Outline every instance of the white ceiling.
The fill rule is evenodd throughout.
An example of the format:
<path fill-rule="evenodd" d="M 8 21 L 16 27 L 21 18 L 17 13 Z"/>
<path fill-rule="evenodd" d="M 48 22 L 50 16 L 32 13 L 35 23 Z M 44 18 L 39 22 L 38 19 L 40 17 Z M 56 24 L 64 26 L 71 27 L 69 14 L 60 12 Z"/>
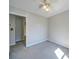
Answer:
<path fill-rule="evenodd" d="M 69 9 L 69 0 L 50 0 L 51 4 L 51 6 L 52 6 L 50 11 L 48 12 L 45 11 L 39 8 L 39 5 L 41 0 L 9 0 L 9 5 L 14 7 L 17 8 L 21 9 L 22 10 L 31 12 L 45 17 L 49 17 L 57 14 L 65 11 Z"/>

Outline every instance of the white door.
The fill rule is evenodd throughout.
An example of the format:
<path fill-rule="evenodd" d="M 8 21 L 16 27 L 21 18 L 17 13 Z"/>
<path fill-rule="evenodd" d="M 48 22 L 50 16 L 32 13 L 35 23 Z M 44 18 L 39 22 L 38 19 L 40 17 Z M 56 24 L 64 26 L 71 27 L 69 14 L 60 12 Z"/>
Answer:
<path fill-rule="evenodd" d="M 15 16 L 10 14 L 9 17 L 9 39 L 10 45 L 15 45 Z"/>
<path fill-rule="evenodd" d="M 16 15 L 15 26 L 16 24 L 15 31 L 15 41 L 17 42 L 22 40 L 22 21 L 21 17 L 17 16 Z"/>

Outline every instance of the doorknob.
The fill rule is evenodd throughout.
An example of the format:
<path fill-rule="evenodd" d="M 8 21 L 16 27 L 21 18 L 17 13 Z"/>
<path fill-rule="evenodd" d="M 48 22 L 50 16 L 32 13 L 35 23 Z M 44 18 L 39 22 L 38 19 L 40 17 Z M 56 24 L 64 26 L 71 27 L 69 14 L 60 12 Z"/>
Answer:
<path fill-rule="evenodd" d="M 12 31 L 13 31 L 13 28 L 9 29 Z"/>

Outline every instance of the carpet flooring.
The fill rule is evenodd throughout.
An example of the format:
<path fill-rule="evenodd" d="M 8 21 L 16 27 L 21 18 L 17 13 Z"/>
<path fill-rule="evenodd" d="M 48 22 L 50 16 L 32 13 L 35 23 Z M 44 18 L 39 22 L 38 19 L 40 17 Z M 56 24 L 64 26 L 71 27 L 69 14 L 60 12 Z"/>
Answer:
<path fill-rule="evenodd" d="M 57 44 L 50 42 L 46 41 L 44 42 L 43 42 L 39 44 L 26 48 L 25 48 L 24 44 L 20 42 L 15 45 L 16 46 L 11 46 L 10 49 L 9 59 L 68 59 L 69 55 L 69 51 L 68 48 L 66 48 Z"/>

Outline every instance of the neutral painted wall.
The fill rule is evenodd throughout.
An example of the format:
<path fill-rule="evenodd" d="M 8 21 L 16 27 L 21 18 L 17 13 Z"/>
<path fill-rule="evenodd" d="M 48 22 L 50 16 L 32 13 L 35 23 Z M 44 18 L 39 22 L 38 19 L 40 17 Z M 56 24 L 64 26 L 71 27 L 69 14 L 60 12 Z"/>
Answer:
<path fill-rule="evenodd" d="M 62 13 L 49 18 L 48 21 L 49 19 L 49 27 L 48 25 L 49 29 L 49 41 L 54 42 L 63 46 L 68 47 L 69 47 L 69 34 L 68 36 L 69 32 L 69 12 L 67 11 Z"/>
<path fill-rule="evenodd" d="M 47 29 L 48 25 L 48 20 L 40 16 L 34 15 L 35 14 L 30 14 L 28 17 L 28 27 L 29 31 L 28 36 L 29 37 L 27 45 L 28 44 L 32 45 L 30 44 L 36 44 L 40 42 L 44 41 L 48 39 L 47 37 L 48 35 L 47 31 L 48 27 Z"/>
<path fill-rule="evenodd" d="M 62 13 L 55 16 L 51 17 L 47 20 L 47 19 L 41 16 L 36 15 L 29 12 L 20 10 L 20 9 L 15 8 L 11 7 L 13 8 L 10 7 L 10 13 L 13 14 L 24 16 L 26 17 L 26 46 L 30 46 L 44 41 L 48 39 L 49 41 L 54 42 L 56 43 L 64 46 L 66 47 L 70 46 L 69 45 L 68 41 L 69 42 L 68 38 L 69 40 L 68 36 L 69 32 L 68 34 L 69 29 L 68 31 L 69 21 L 68 23 L 69 19 L 69 16 L 68 11 Z M 49 36 L 49 40 L 48 38 Z"/>
<path fill-rule="evenodd" d="M 11 8 L 10 6 L 10 13 L 13 14 L 24 16 L 26 17 L 26 47 L 29 46 L 34 45 L 41 42 L 46 41 L 48 38 L 48 32 L 47 34 L 48 28 L 48 20 L 45 18 L 41 16 L 33 14 L 29 12 L 20 10 L 21 9 Z"/>

